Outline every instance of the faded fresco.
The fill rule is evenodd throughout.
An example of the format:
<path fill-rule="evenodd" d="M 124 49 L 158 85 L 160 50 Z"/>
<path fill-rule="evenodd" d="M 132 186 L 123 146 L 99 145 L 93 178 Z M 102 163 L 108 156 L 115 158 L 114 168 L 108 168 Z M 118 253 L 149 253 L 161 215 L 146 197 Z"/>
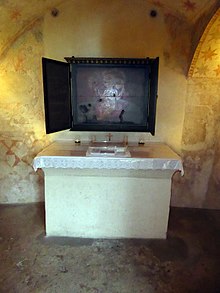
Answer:
<path fill-rule="evenodd" d="M 220 10 L 219 10 L 212 19 L 206 29 L 199 43 L 192 62 L 189 73 L 187 99 L 186 98 L 185 119 L 182 140 L 182 147 L 185 175 L 183 178 L 174 175 L 173 197 L 171 202 L 175 205 L 182 206 L 212 208 L 220 208 Z"/>
<path fill-rule="evenodd" d="M 125 68 L 121 67 L 109 68 L 99 68 L 95 67 L 79 68 L 77 72 L 77 90 L 78 96 L 76 96 L 78 113 L 77 122 L 84 123 L 108 124 L 112 123 L 116 125 L 121 123 L 138 124 L 144 124 L 147 116 L 147 113 L 143 111 L 144 105 L 147 101 L 145 94 L 146 81 L 145 68 Z"/>
<path fill-rule="evenodd" d="M 51 142 L 51 136 L 45 135 L 41 66 L 41 58 L 44 54 L 44 18 L 46 13 L 50 13 L 54 22 L 59 15 L 59 5 L 70 1 L 47 0 L 43 1 L 27 0 L 1 0 L 0 5 L 0 110 L 0 203 L 19 203 L 39 201 L 43 201 L 43 176 L 41 172 L 35 173 L 32 167 L 32 162 L 35 155 Z M 182 179 L 179 175 L 174 176 L 172 204 L 179 206 L 212 207 L 220 207 L 220 202 L 217 196 L 219 192 L 219 157 L 220 153 L 219 138 L 220 105 L 219 96 L 219 78 L 220 74 L 219 53 L 219 13 L 210 24 L 195 54 L 190 70 L 186 100 L 185 117 L 182 138 L 182 149 L 176 149 L 183 156 L 185 171 L 185 175 Z M 158 11 L 158 25 L 169 34 L 169 45 L 165 48 L 160 48 L 163 54 L 161 58 L 167 66 L 179 74 L 185 76 L 191 62 L 190 58 L 193 54 L 190 50 L 190 41 L 196 21 L 202 16 L 212 10 L 218 1 L 213 0 L 182 0 L 178 1 L 166 0 L 147 1 L 150 8 Z M 70 5 L 81 5 L 82 10 L 88 13 L 87 4 L 93 4 L 97 16 L 104 1 L 90 0 L 74 1 Z M 154 49 L 149 46 L 149 40 L 145 43 L 143 39 L 134 45 L 143 54 L 151 54 Z M 105 46 L 114 55 L 114 49 L 118 47 L 118 39 L 105 39 L 106 35 L 104 33 Z M 121 26 L 116 27 L 112 19 L 103 19 L 98 25 L 101 29 L 105 25 L 117 31 Z M 124 4 L 129 5 L 129 1 L 120 0 L 113 3 L 110 10 L 118 12 Z M 82 29 L 80 38 L 83 43 L 86 30 Z M 102 36 L 98 35 L 92 41 L 99 43 Z M 145 17 L 149 17 L 147 10 L 140 23 L 145 23 Z M 135 11 L 131 10 L 129 14 L 131 21 Z M 157 38 L 150 27 L 151 38 Z M 166 77 L 160 76 L 161 82 L 166 83 Z M 138 5 L 143 5 L 144 1 L 138 0 Z M 130 30 L 135 30 L 133 21 Z M 101 53 L 94 50 L 94 56 Z M 158 40 L 158 47 L 162 46 Z M 105 50 L 101 54 L 105 57 Z M 164 129 L 170 126 L 165 125 Z M 75 31 L 79 31 L 77 26 Z M 133 57 L 131 52 L 129 57 Z"/>
<path fill-rule="evenodd" d="M 42 175 L 34 172 L 32 166 L 32 162 L 35 155 L 48 143 L 44 133 L 44 115 L 42 105 L 42 94 L 40 60 L 42 53 L 42 22 L 38 21 L 33 28 L 24 34 L 16 41 L 12 45 L 4 58 L 1 59 L 0 66 L 0 87 L 1 91 L 0 96 L 0 183 L 0 202 L 26 202 L 42 200 Z"/>

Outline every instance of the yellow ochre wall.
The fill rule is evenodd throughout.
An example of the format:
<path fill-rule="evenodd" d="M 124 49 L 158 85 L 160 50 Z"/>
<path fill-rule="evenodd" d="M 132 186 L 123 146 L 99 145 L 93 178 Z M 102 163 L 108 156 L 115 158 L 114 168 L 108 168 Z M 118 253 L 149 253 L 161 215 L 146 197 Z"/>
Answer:
<path fill-rule="evenodd" d="M 181 50 L 187 51 L 187 46 L 183 44 L 189 44 L 189 35 L 183 36 L 180 45 L 185 48 L 179 48 L 174 44 L 175 40 L 171 40 L 170 31 L 169 15 L 166 16 L 160 15 L 156 18 L 151 18 L 149 14 L 151 7 L 147 2 L 142 1 L 138 1 L 138 6 L 136 1 L 127 1 L 125 6 L 125 1 L 80 1 L 74 5 L 70 2 L 60 7 L 60 13 L 58 17 L 51 17 L 50 13 L 46 14 L 44 25 L 44 52 L 46 57 L 63 61 L 65 56 L 121 57 L 160 57 L 159 97 L 157 111 L 157 126 L 155 139 L 160 140 L 164 140 L 174 147 L 176 150 L 180 149 L 184 112 L 184 108 L 186 88 L 186 78 L 183 73 L 186 68 L 186 60 L 187 56 L 182 56 L 183 52 Z M 177 59 L 171 57 L 174 46 L 180 51 Z M 147 139 L 151 139 L 151 135 L 147 135 Z"/>
<path fill-rule="evenodd" d="M 194 55 L 189 72 L 187 87 L 186 101 L 182 140 L 182 157 L 184 164 L 185 176 L 181 178 L 177 176 L 173 178 L 173 188 L 172 205 L 183 206 L 190 206 L 220 209 L 220 10 L 219 8 L 207 26 L 200 40 Z"/>
<path fill-rule="evenodd" d="M 35 173 L 31 166 L 34 156 L 53 140 L 59 138 L 73 138 L 78 134 L 67 131 L 51 135 L 45 135 L 42 82 L 41 61 L 42 56 L 63 61 L 65 56 L 112 57 L 160 57 L 159 83 L 157 112 L 156 135 L 134 133 L 128 137 L 137 140 L 141 137 L 147 140 L 162 141 L 168 144 L 187 161 L 191 160 L 194 162 L 198 151 L 192 143 L 186 143 L 188 136 L 195 132 L 195 137 L 201 136 L 201 132 L 186 123 L 196 120 L 189 114 L 190 92 L 195 93 L 187 74 L 191 61 L 194 18 L 203 13 L 208 20 L 208 11 L 213 9 L 218 1 L 180 1 L 174 5 L 172 0 L 150 1 L 133 1 L 117 0 L 109 1 L 93 0 L 71 1 L 48 1 L 35 3 L 31 10 L 28 5 L 19 6 L 17 1 L 11 1 L 7 4 L 1 3 L 2 16 L 5 21 L 1 23 L 0 60 L 0 203 L 33 202 L 43 200 L 43 177 L 41 172 Z M 182 178 L 176 174 L 174 178 L 172 204 L 178 206 L 214 207 L 216 201 L 215 196 L 207 203 L 206 192 L 201 197 L 194 186 L 193 191 L 185 197 L 184 193 L 190 186 L 188 178 L 191 174 L 192 168 L 187 166 L 186 177 Z M 150 17 L 150 12 L 154 8 L 157 12 L 157 17 Z M 201 187 L 202 183 L 194 178 L 189 179 Z M 89 133 L 79 134 L 84 138 L 89 138 Z M 215 143 L 213 159 L 218 148 Z M 7 19 L 12 25 L 6 25 Z M 188 128 L 190 134 L 185 134 Z M 211 165 L 210 170 L 214 166 L 212 161 Z M 52 15 L 51 11 L 57 12 Z M 191 155 L 192 150 L 196 152 Z"/>

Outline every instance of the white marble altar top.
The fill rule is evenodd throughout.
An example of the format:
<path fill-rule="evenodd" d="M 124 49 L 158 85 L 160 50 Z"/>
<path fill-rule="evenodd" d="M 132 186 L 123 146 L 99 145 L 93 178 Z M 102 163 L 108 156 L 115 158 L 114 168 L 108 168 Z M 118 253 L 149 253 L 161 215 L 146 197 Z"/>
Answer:
<path fill-rule="evenodd" d="M 35 171 L 39 168 L 67 168 L 90 169 L 122 169 L 145 170 L 172 170 L 174 171 L 179 170 L 183 175 L 183 169 L 182 162 L 179 156 L 166 145 L 161 143 L 148 143 L 142 146 L 143 145 L 134 144 L 128 145 L 128 150 L 130 151 L 131 157 L 91 157 L 85 156 L 90 144 L 82 144 L 78 145 L 71 141 L 61 141 L 57 142 L 54 142 L 41 152 L 34 158 L 33 165 Z"/>

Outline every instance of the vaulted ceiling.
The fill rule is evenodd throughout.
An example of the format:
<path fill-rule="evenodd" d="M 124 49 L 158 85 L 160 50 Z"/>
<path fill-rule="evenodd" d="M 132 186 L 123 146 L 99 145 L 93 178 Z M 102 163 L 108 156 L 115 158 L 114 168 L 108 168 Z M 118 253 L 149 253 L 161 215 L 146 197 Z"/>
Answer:
<path fill-rule="evenodd" d="M 32 26 L 39 18 L 42 18 L 47 11 L 55 7 L 57 7 L 63 3 L 69 1 L 77 1 L 75 0 L 38 0 L 40 1 L 32 0 L 0 0 L 0 53 L 4 52 L 11 43 L 13 43 L 13 39 L 17 39 L 28 26 Z M 174 15 L 193 25 L 203 15 L 208 13 L 213 7 L 217 5 L 218 0 L 180 0 L 176 1 L 170 0 L 136 0 L 138 6 L 138 1 L 144 1 L 148 2 L 151 8 L 154 9 L 163 10 L 165 15 Z M 95 0 L 79 0 L 90 2 Z"/>

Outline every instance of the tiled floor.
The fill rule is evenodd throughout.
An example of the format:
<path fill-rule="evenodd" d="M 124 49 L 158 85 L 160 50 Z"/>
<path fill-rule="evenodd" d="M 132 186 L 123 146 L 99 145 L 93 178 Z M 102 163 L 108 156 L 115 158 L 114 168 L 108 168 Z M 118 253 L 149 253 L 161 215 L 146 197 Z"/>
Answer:
<path fill-rule="evenodd" d="M 185 293 L 189 292 L 204 293 L 220 292 L 220 211 L 172 208 L 170 215 L 169 228 L 167 240 L 88 240 L 56 238 L 45 239 L 44 234 L 44 204 L 29 204 L 16 206 L 0 206 L 0 293 L 9 292 L 24 293 L 28 292 L 71 293 L 85 292 L 102 293 L 131 293 L 142 292 L 146 293 L 161 292 Z"/>

